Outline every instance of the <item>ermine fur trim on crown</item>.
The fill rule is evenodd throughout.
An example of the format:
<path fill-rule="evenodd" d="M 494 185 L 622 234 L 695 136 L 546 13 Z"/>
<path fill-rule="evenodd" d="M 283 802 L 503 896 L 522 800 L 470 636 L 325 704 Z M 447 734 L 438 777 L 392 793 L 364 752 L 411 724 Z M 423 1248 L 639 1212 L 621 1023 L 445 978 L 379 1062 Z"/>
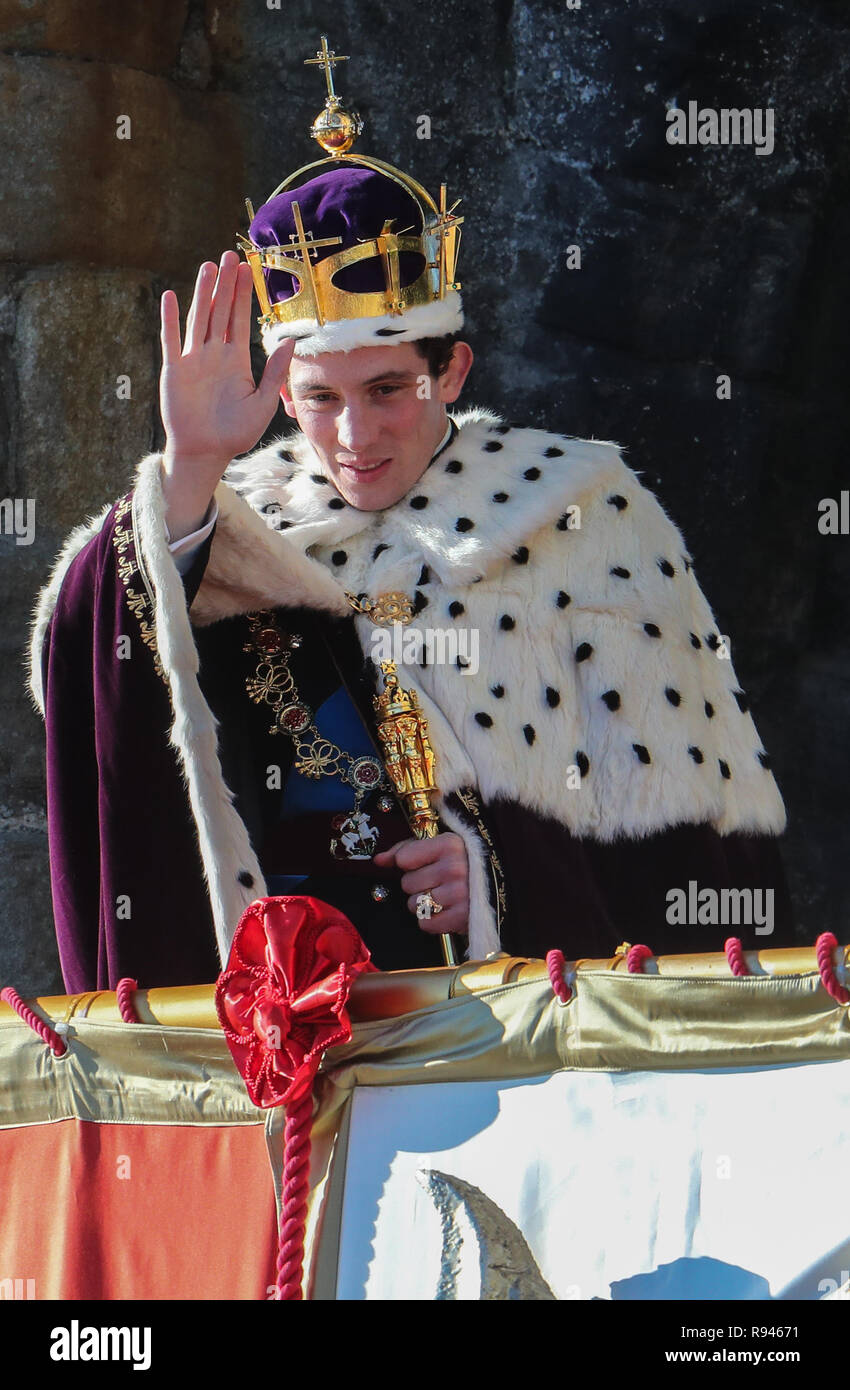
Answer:
<path fill-rule="evenodd" d="M 368 346 L 391 346 L 430 337 L 439 337 L 460 331 L 464 321 L 461 298 L 457 291 L 449 291 L 442 300 L 412 307 L 401 314 L 338 320 L 319 326 L 316 320 L 307 319 L 272 324 L 262 330 L 263 345 L 268 357 L 286 338 L 297 337 L 295 357 L 311 357 L 326 353 L 345 352 Z"/>

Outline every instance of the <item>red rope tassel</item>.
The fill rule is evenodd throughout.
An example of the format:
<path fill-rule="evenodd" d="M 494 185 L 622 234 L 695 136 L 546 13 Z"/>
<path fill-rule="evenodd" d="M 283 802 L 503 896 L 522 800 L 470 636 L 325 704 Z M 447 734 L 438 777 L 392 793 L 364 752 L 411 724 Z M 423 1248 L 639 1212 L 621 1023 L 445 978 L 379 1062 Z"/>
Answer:
<path fill-rule="evenodd" d="M 141 1023 L 134 1004 L 133 995 L 138 989 L 138 982 L 128 976 L 119 980 L 116 990 L 117 1002 L 122 1021 L 129 1023 Z"/>
<path fill-rule="evenodd" d="M 335 908 L 314 897 L 280 896 L 256 900 L 245 910 L 236 930 L 226 970 L 220 975 L 216 989 L 216 1008 L 227 1043 L 253 1103 L 262 1108 L 286 1105 L 284 1132 L 276 1293 L 281 1300 L 302 1300 L 306 1220 L 308 1207 L 314 1079 L 326 1049 L 350 1042 L 352 1034 L 347 1005 L 352 982 L 361 974 L 375 971 L 364 943 L 350 921 Z"/>
<path fill-rule="evenodd" d="M 652 950 L 648 946 L 641 944 L 637 944 L 630 947 L 627 957 L 627 968 L 630 973 L 643 973 L 643 962 L 651 958 L 653 954 Z"/>
<path fill-rule="evenodd" d="M 815 951 L 822 984 L 833 999 L 840 1004 L 850 1003 L 850 994 L 846 988 L 840 984 L 835 974 L 833 962 L 833 953 L 839 944 L 833 932 L 826 932 L 817 937 Z"/>
<path fill-rule="evenodd" d="M 294 1302 L 303 1299 L 302 1284 L 305 1232 L 308 1201 L 313 1098 L 309 1089 L 301 1098 L 288 1108 L 284 1133 L 284 1162 L 278 1259 L 277 1264 L 277 1298 Z"/>
<path fill-rule="evenodd" d="M 25 1023 L 26 1023 L 50 1046 L 56 1057 L 62 1057 L 67 1052 L 67 1044 L 55 1030 L 35 1013 L 21 998 L 12 986 L 6 986 L 0 992 L 0 998 L 14 1009 Z"/>
<path fill-rule="evenodd" d="M 572 996 L 572 992 L 564 977 L 565 965 L 565 959 L 563 953 L 556 948 L 548 952 L 546 956 L 546 964 L 549 978 L 553 991 L 561 1004 L 567 1004 Z"/>
<path fill-rule="evenodd" d="M 745 959 L 741 939 L 730 937 L 724 942 L 724 949 L 731 972 L 735 977 L 751 975 Z"/>

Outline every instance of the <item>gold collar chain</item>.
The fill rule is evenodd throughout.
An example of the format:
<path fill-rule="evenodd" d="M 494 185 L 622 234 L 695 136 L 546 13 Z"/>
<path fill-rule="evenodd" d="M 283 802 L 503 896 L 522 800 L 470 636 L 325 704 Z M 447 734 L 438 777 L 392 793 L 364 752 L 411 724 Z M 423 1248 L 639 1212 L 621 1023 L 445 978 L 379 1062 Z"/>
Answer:
<path fill-rule="evenodd" d="M 296 754 L 295 769 L 315 781 L 324 776 L 338 776 L 355 790 L 355 812 L 365 795 L 372 790 L 389 790 L 389 784 L 379 759 L 369 755 L 355 756 L 322 736 L 316 725 L 314 712 L 300 697 L 289 666 L 290 654 L 302 645 L 300 634 L 283 634 L 272 612 L 247 614 L 251 635 L 242 649 L 260 657 L 256 672 L 246 682 L 247 693 L 254 703 L 267 705 L 274 712 L 274 722 L 269 733 L 286 733 L 294 742 Z"/>

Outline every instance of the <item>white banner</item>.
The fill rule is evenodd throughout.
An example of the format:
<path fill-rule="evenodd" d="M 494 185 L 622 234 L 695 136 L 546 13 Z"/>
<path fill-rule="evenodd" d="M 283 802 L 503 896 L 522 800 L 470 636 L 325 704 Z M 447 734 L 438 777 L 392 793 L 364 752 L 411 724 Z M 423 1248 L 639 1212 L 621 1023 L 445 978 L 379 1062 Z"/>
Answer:
<path fill-rule="evenodd" d="M 521 1081 L 358 1087 L 353 1096 L 339 1251 L 337 1297 L 345 1299 L 816 1299 L 838 1292 L 850 1276 L 850 1221 L 843 1196 L 850 1164 L 850 1059 L 838 1061 L 737 1070 L 594 1073 L 571 1070 Z"/>

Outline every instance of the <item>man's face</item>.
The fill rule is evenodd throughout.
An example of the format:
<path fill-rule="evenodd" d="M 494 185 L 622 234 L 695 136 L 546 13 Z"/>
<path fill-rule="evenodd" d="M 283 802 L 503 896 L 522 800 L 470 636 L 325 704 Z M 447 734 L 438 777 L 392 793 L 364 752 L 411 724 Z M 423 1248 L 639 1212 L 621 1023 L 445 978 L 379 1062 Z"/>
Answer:
<path fill-rule="evenodd" d="M 320 459 L 323 471 L 349 505 L 368 511 L 389 507 L 403 497 L 426 469 L 447 427 L 445 405 L 456 400 L 472 362 L 472 352 L 466 343 L 458 343 L 447 371 L 436 379 L 429 375 L 427 362 L 412 343 L 392 346 L 366 347 L 308 358 L 293 358 L 288 382 L 280 392 L 287 414 L 296 420 Z"/>

